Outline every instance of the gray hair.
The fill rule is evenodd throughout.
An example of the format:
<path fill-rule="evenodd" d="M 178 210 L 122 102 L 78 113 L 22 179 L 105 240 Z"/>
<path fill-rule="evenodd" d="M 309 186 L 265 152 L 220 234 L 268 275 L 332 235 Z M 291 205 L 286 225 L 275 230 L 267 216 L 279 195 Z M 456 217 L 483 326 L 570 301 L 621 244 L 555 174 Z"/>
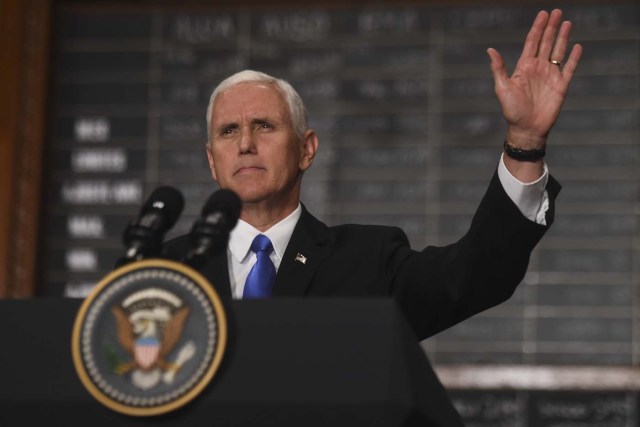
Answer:
<path fill-rule="evenodd" d="M 206 116 L 208 137 L 211 142 L 211 114 L 216 100 L 219 95 L 226 90 L 236 85 L 243 83 L 262 83 L 274 85 L 280 92 L 283 96 L 288 107 L 292 124 L 295 132 L 298 137 L 303 138 L 304 132 L 308 129 L 307 116 L 307 111 L 301 98 L 294 88 L 287 81 L 273 77 L 265 73 L 251 70 L 243 70 L 232 75 L 224 80 L 215 88 L 211 94 Z"/>

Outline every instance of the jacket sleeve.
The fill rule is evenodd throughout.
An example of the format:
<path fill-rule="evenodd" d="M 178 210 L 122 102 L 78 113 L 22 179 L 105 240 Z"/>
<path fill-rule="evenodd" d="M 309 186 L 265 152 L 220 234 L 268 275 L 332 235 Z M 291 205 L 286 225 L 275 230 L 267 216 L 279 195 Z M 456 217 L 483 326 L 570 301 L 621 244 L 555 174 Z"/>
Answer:
<path fill-rule="evenodd" d="M 407 238 L 391 232 L 388 237 L 388 246 L 391 250 L 389 272 L 392 277 L 392 293 L 399 303 L 418 337 L 424 339 L 460 322 L 475 314 L 505 301 L 511 296 L 525 275 L 533 249 L 553 222 L 554 201 L 561 187 L 551 176 L 547 185 L 550 203 L 546 216 L 546 225 L 537 224 L 524 217 L 505 192 L 496 173 L 493 177 L 467 232 L 458 242 L 445 247 L 427 247 L 421 252 L 414 251 L 401 242 Z"/>

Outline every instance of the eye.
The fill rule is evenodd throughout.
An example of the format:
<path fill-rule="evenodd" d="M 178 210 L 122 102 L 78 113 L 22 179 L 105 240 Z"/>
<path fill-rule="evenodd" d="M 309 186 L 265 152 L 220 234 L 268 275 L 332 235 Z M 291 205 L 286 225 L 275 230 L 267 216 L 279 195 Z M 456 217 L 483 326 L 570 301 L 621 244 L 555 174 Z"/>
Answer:
<path fill-rule="evenodd" d="M 223 136 L 230 135 L 235 132 L 235 128 L 230 126 L 229 127 L 225 127 L 223 128 L 219 131 L 219 135 Z"/>
<path fill-rule="evenodd" d="M 256 122 L 256 128 L 262 130 L 268 130 L 275 129 L 275 126 L 271 123 L 267 121 L 263 120 L 261 120 Z"/>

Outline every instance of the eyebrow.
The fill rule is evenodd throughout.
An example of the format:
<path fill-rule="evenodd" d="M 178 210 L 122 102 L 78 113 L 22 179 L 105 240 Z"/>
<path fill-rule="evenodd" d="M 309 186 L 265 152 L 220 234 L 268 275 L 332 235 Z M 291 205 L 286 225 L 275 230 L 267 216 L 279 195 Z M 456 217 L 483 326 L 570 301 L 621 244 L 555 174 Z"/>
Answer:
<path fill-rule="evenodd" d="M 264 124 L 266 123 L 271 124 L 275 124 L 276 121 L 277 123 L 277 120 L 273 120 L 269 118 L 256 118 L 251 121 L 252 124 Z"/>

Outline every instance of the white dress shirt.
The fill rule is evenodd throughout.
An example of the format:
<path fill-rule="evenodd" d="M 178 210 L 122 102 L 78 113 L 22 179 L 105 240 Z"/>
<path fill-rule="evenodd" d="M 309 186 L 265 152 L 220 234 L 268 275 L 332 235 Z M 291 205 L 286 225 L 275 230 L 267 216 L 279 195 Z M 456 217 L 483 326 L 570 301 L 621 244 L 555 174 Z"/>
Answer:
<path fill-rule="evenodd" d="M 302 212 L 301 206 L 299 203 L 297 208 L 288 216 L 263 233 L 241 219 L 230 234 L 227 252 L 229 276 L 232 296 L 236 299 L 242 299 L 246 278 L 256 261 L 256 254 L 249 250 L 253 239 L 259 234 L 264 234 L 271 240 L 274 250 L 270 256 L 277 272 L 289 241 Z M 498 176 L 505 191 L 526 218 L 542 225 L 546 224 L 545 215 L 549 205 L 549 198 L 545 188 L 548 180 L 548 169 L 545 163 L 543 174 L 537 181 L 530 183 L 524 183 L 516 179 L 507 169 L 501 156 L 498 168 Z"/>
<path fill-rule="evenodd" d="M 250 248 L 254 238 L 259 234 L 264 234 L 271 240 L 274 250 L 269 256 L 272 261 L 277 273 L 285 251 L 295 227 L 302 213 L 300 202 L 297 208 L 288 216 L 263 233 L 243 220 L 239 220 L 236 226 L 230 234 L 229 242 L 227 251 L 228 259 L 228 268 L 232 294 L 233 298 L 239 299 L 242 298 L 246 279 L 252 267 L 256 261 L 256 254 L 251 251 Z"/>
<path fill-rule="evenodd" d="M 543 175 L 537 180 L 530 183 L 524 183 L 518 180 L 509 172 L 504 163 L 503 157 L 504 153 L 502 154 L 498 168 L 498 175 L 501 183 L 507 194 L 524 216 L 530 220 L 539 224 L 546 225 L 546 220 L 545 216 L 549 206 L 549 200 L 546 188 L 549 176 L 547 165 L 544 164 Z"/>

